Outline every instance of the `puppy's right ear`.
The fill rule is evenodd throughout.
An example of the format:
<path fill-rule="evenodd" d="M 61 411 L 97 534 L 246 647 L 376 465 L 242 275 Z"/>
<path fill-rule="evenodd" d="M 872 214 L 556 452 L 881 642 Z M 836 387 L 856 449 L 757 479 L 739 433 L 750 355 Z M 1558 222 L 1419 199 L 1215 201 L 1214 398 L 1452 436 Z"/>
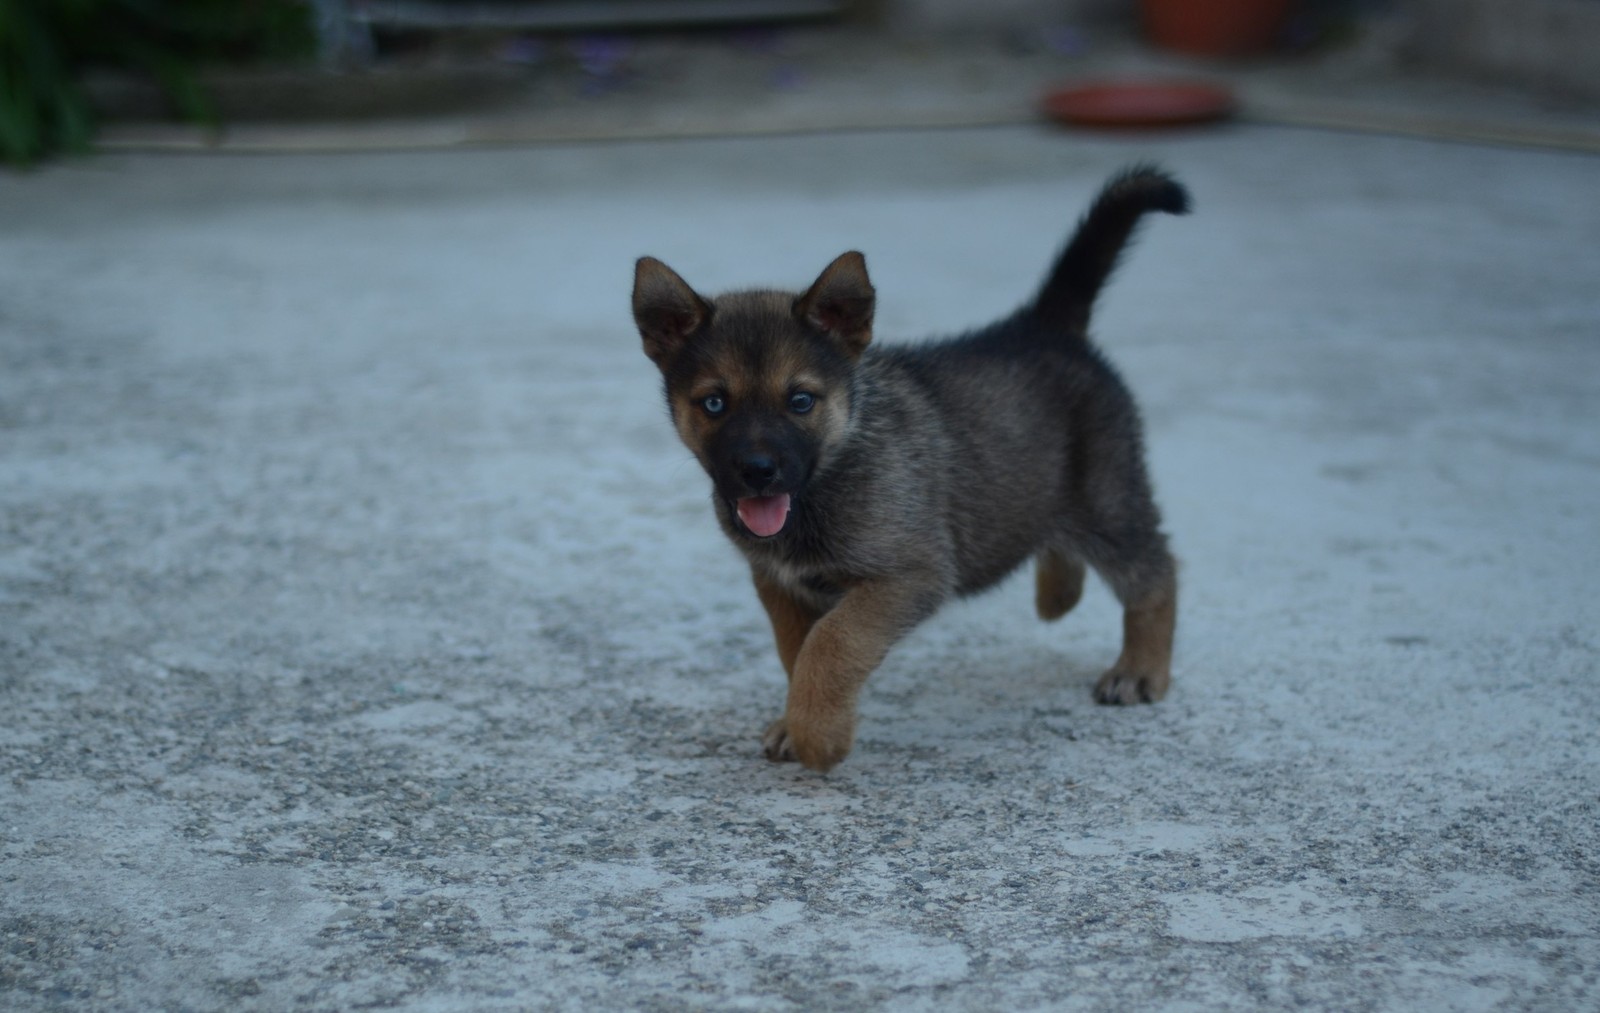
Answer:
<path fill-rule="evenodd" d="M 796 300 L 794 310 L 796 316 L 809 325 L 833 337 L 852 360 L 859 357 L 872 339 L 872 327 L 875 305 L 875 291 L 868 277 L 865 260 L 861 253 L 852 251 L 841 255 L 827 267 L 808 291 Z"/>
<path fill-rule="evenodd" d="M 682 350 L 688 339 L 708 321 L 712 312 L 712 305 L 687 285 L 681 277 L 660 261 L 650 256 L 637 260 L 632 300 L 633 315 L 648 357 L 663 369 Z"/>

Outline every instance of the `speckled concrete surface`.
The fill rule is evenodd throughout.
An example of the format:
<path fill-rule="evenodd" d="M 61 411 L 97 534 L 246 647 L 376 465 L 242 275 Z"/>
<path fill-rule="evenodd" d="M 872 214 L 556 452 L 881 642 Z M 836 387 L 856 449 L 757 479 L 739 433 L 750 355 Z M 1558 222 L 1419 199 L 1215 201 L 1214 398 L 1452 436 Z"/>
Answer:
<path fill-rule="evenodd" d="M 8 1009 L 1065 1008 L 1579 1009 L 1600 1002 L 1600 783 L 1595 508 L 1600 499 L 1600 299 L 1595 288 L 1594 158 L 1243 126 L 1147 139 L 1080 139 L 1030 128 L 348 157 L 110 158 L 0 179 L 0 999 Z M 881 334 L 910 337 L 985 321 L 1023 297 L 1101 177 L 1132 158 L 1154 156 L 1195 190 L 1196 216 L 1154 221 L 1104 301 L 1098 332 L 1146 406 L 1156 481 L 1186 578 L 1174 693 L 1158 707 L 1097 709 L 1088 688 L 1116 649 L 1117 613 L 1101 587 L 1061 626 L 1036 623 L 1026 578 L 947 611 L 901 646 L 869 685 L 857 751 L 827 777 L 760 760 L 757 736 L 780 705 L 782 677 L 740 562 L 713 525 L 703 477 L 670 433 L 626 312 L 632 258 L 653 252 L 705 288 L 805 281 L 845 247 L 865 249 L 881 293 Z"/>

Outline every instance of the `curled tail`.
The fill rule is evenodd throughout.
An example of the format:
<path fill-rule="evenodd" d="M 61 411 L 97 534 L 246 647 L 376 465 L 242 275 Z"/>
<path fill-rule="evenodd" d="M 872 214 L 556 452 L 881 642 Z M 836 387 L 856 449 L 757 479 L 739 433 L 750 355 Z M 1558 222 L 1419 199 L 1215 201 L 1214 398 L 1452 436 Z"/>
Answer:
<path fill-rule="evenodd" d="M 1146 212 L 1156 210 L 1181 215 L 1190 211 L 1190 196 L 1184 187 L 1154 165 L 1134 165 L 1109 180 L 1079 224 L 1077 230 L 1057 260 L 1031 308 L 1034 316 L 1045 324 L 1080 334 L 1085 332 L 1095 298 L 1118 263 L 1119 257 L 1138 221 Z"/>

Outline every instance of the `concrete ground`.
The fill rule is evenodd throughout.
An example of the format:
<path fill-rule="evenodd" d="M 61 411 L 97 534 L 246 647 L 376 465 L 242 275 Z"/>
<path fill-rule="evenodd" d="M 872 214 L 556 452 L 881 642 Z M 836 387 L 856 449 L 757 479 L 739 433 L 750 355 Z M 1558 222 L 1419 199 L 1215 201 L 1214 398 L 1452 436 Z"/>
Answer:
<path fill-rule="evenodd" d="M 1188 133 L 1100 138 L 1028 126 L 364 155 L 110 156 L 0 179 L 0 999 L 7 1009 L 1238 1009 L 1580 1009 L 1600 1003 L 1600 787 L 1596 504 L 1600 502 L 1599 209 L 1594 156 L 1244 124 Z M 705 288 L 804 283 L 846 247 L 868 252 L 886 341 L 982 323 L 1022 299 L 1102 176 L 1138 158 L 1159 158 L 1194 189 L 1194 216 L 1153 221 L 1103 301 L 1096 329 L 1144 405 L 1157 487 L 1185 573 L 1175 690 L 1156 707 L 1097 708 L 1088 687 L 1117 651 L 1118 613 L 1100 586 L 1059 626 L 1035 621 L 1027 577 L 946 610 L 902 644 L 868 686 L 856 753 L 827 777 L 759 759 L 758 733 L 781 706 L 783 679 L 742 564 L 714 526 L 704 478 L 670 431 L 627 313 L 632 259 L 652 252 Z"/>

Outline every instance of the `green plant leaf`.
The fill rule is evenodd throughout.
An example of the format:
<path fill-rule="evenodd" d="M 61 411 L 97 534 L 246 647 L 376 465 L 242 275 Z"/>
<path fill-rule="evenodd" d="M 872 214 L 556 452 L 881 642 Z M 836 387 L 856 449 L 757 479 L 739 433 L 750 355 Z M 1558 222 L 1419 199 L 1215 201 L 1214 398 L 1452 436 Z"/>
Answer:
<path fill-rule="evenodd" d="M 0 0 L 0 157 L 14 164 L 27 164 L 56 151 L 85 150 L 93 136 L 93 116 L 80 84 L 87 68 L 106 67 L 143 73 L 156 80 L 182 117 L 215 127 L 218 122 L 215 106 L 198 76 L 202 65 L 220 60 L 293 59 L 310 57 L 316 47 L 308 5 L 296 0 Z"/>

